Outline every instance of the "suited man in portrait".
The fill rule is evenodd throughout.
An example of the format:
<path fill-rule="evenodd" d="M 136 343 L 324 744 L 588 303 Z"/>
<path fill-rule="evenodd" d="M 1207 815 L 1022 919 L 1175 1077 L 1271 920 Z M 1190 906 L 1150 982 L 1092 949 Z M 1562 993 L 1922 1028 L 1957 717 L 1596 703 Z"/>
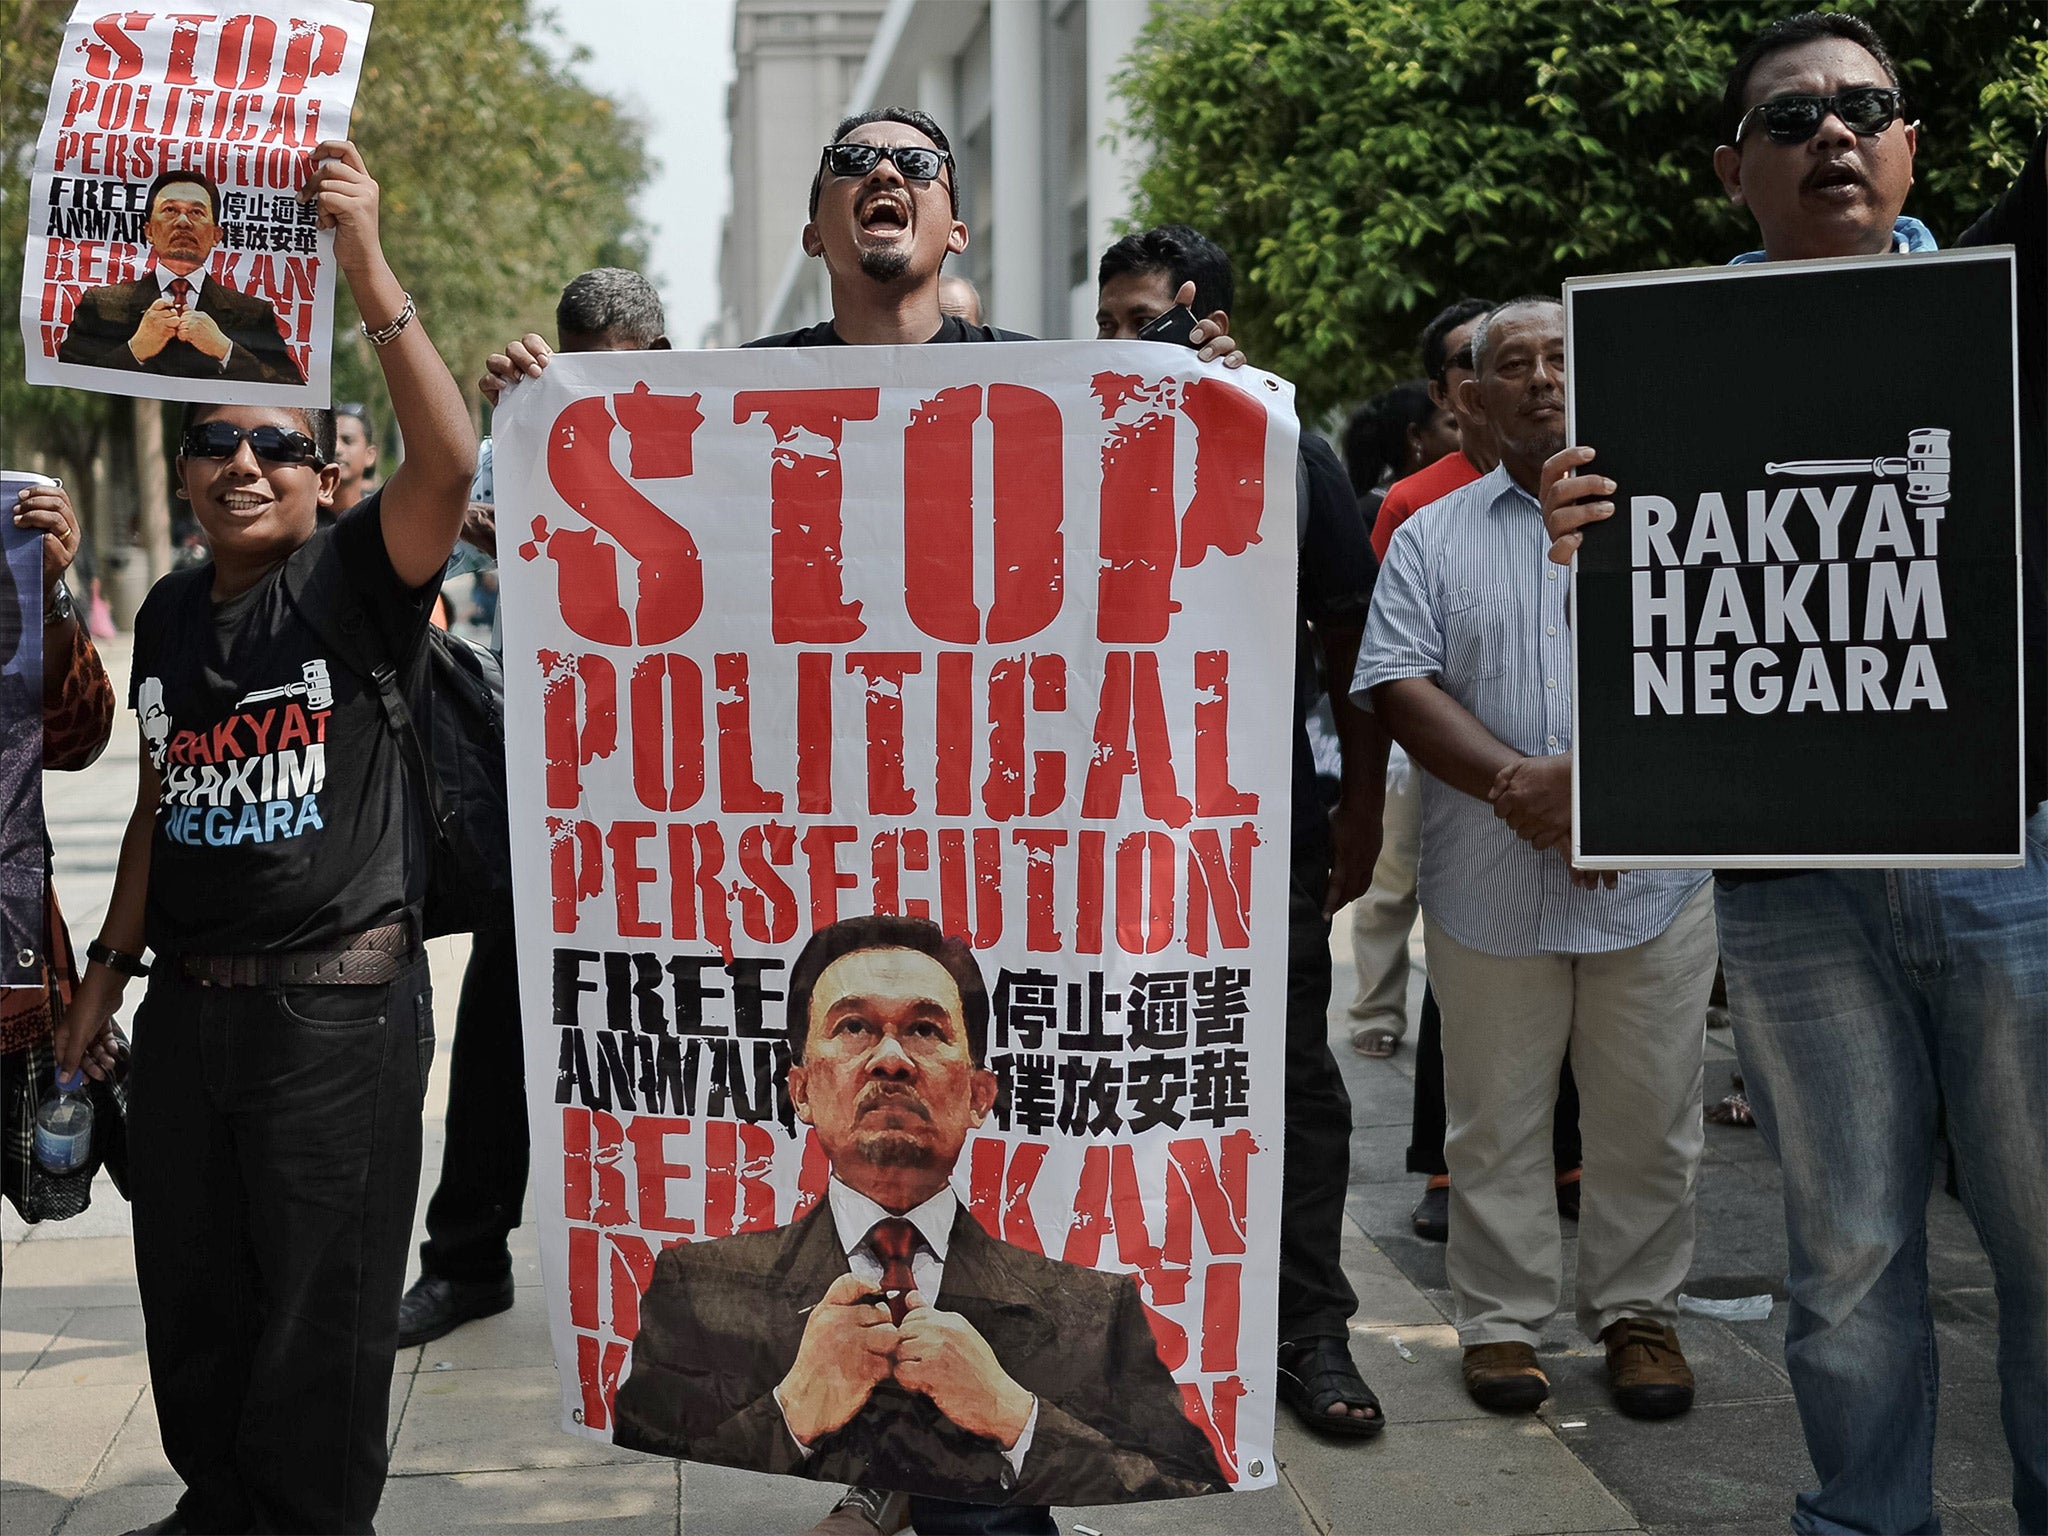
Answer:
<path fill-rule="evenodd" d="M 80 297 L 58 355 L 59 362 L 191 378 L 303 385 L 304 376 L 285 344 L 275 309 L 263 299 L 231 289 L 206 273 L 207 258 L 220 238 L 218 188 L 198 172 L 179 170 L 160 173 L 148 188 L 146 229 L 155 262 L 136 281 L 88 289 Z"/>
<path fill-rule="evenodd" d="M 881 915 L 845 920 L 815 932 L 791 970 L 788 991 L 790 1103 L 818 1137 L 832 1167 L 827 1197 L 789 1227 L 666 1249 L 643 1296 L 630 1373 L 616 1393 L 614 1443 L 673 1456 L 984 1504 L 1083 1504 L 1221 1492 L 1229 1486 L 1207 1439 L 1186 1417 L 1132 1279 L 1058 1261 L 991 1237 L 955 1196 L 948 1179 L 967 1138 L 994 1106 L 998 1080 L 984 1066 L 989 998 L 973 951 L 926 920 Z"/>

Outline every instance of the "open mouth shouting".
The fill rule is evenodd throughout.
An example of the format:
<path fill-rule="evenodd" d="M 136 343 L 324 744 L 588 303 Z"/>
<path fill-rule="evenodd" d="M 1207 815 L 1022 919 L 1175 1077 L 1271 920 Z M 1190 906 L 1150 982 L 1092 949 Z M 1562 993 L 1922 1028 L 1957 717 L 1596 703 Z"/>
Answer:
<path fill-rule="evenodd" d="M 902 190 L 884 188 L 871 193 L 858 205 L 856 219 L 859 231 L 868 241 L 887 242 L 901 238 L 910 232 L 912 219 L 910 199 Z"/>

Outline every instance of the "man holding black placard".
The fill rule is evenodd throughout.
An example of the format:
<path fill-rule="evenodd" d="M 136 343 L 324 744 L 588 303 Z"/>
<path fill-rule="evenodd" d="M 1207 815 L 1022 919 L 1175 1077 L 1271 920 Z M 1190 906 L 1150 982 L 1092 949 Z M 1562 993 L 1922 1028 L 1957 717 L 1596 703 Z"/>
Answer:
<path fill-rule="evenodd" d="M 1797 1498 L 1793 1528 L 1812 1533 L 1936 1530 L 1931 1481 L 1936 1395 L 1935 1341 L 1928 1303 L 1925 1219 L 1937 1108 L 1943 1102 L 1963 1200 L 1995 1270 L 2003 1409 L 2019 1530 L 2048 1530 L 2048 1166 L 2048 774 L 2044 588 L 2048 588 L 2048 389 L 2048 132 L 2043 132 L 2013 188 L 1957 243 L 2016 246 L 2024 602 L 2026 867 L 2006 870 L 1826 870 L 1721 879 L 1717 907 L 1738 1051 L 1757 1119 L 1781 1162 L 1791 1263 L 1786 1359 L 1821 1488 Z M 1749 260 L 1811 259 L 1931 249 L 1925 227 L 1901 217 L 1917 140 L 1883 44 L 1859 18 L 1809 13 L 1768 27 L 1739 60 L 1728 86 L 1716 169 L 1731 199 L 1755 214 L 1765 247 Z M 1544 503 L 1554 561 L 1569 561 L 1586 524 L 1612 515 L 1620 487 L 1586 468 L 1595 452 L 1579 445 L 1544 466 Z"/>

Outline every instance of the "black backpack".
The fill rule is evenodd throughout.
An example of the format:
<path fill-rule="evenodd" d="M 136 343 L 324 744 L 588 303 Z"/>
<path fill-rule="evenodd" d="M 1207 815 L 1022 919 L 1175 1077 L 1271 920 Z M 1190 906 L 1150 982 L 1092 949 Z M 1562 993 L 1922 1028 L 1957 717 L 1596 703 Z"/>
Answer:
<path fill-rule="evenodd" d="M 283 575 L 288 600 L 339 660 L 376 691 L 384 721 L 424 795 L 434 833 L 429 878 L 421 920 L 424 937 L 511 927 L 512 915 L 502 667 L 491 651 L 429 624 L 419 672 L 410 702 L 387 648 L 346 578 L 329 538 L 311 541 L 287 561 Z"/>

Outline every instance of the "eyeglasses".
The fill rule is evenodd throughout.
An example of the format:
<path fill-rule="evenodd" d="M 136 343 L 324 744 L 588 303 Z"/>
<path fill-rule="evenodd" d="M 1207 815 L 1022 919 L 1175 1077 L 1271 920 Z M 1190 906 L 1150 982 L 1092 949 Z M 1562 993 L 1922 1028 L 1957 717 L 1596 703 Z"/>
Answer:
<path fill-rule="evenodd" d="M 303 433 L 269 424 L 245 429 L 223 420 L 214 419 L 196 424 L 187 431 L 181 445 L 184 456 L 222 460 L 233 459 L 246 439 L 258 458 L 272 463 L 320 466 L 324 461 L 315 441 Z"/>
<path fill-rule="evenodd" d="M 1871 137 L 1881 133 L 1904 114 L 1903 91 L 1894 87 L 1859 86 L 1848 88 L 1834 95 L 1789 94 L 1759 104 L 1743 116 L 1734 138 L 1738 147 L 1751 123 L 1760 116 L 1765 134 L 1775 143 L 1796 145 L 1812 138 L 1831 114 L 1858 136 Z"/>
<path fill-rule="evenodd" d="M 822 153 L 824 168 L 837 178 L 865 177 L 883 159 L 890 160 L 907 180 L 932 181 L 951 160 L 950 155 L 934 148 L 906 145 L 889 146 L 860 143 L 837 143 L 825 146 Z"/>

